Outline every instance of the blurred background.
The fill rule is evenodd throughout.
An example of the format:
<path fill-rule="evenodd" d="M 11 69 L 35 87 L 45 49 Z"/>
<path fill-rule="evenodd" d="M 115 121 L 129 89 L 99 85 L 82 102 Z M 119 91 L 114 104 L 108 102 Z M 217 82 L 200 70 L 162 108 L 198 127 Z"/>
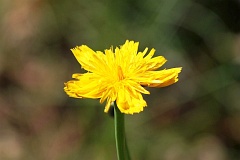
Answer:
<path fill-rule="evenodd" d="M 69 1 L 61 0 L 0 0 L 0 160 L 112 160 L 116 159 L 113 118 L 103 112 L 104 104 L 100 104 L 98 100 L 80 99 L 69 98 L 63 91 L 64 82 L 70 80 L 73 73 L 84 72 L 69 49 L 79 45 L 86 44 L 94 50 L 102 50 L 121 45 L 128 39 L 140 42 L 140 52 L 147 47 L 156 49 L 156 55 L 164 55 L 168 61 L 163 68 L 184 67 L 177 83 L 169 87 L 157 89 L 150 88 L 151 95 L 144 96 L 149 106 L 140 114 L 126 115 L 126 130 L 129 147 L 133 160 L 240 160 L 240 0 L 234 0 L 126 0 L 118 1 L 102 0 L 73 0 Z"/>

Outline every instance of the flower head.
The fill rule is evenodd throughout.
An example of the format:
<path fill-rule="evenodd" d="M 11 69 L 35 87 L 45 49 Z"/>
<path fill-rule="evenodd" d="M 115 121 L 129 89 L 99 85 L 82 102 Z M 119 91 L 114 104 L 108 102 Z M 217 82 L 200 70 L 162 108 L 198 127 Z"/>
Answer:
<path fill-rule="evenodd" d="M 115 101 L 119 109 L 123 113 L 127 114 L 140 113 L 147 104 L 145 100 L 143 99 L 142 94 L 151 94 L 142 86 L 153 87 L 164 87 L 172 84 L 178 81 L 178 75 L 181 71 L 181 68 L 164 69 L 159 71 L 156 70 L 163 65 L 167 60 L 162 56 L 153 57 L 155 49 L 151 49 L 147 55 L 148 47 L 142 52 L 138 52 L 138 42 L 130 41 L 127 40 L 122 46 L 118 47 L 114 50 L 111 48 L 105 50 L 105 54 L 100 51 L 94 51 L 85 45 L 75 47 L 71 50 L 79 63 L 88 73 L 76 73 L 71 76 L 76 80 L 71 80 L 65 83 L 64 91 L 71 97 L 78 98 L 93 98 L 100 99 L 100 103 L 103 103 L 106 99 L 105 113 L 109 110 L 111 103 Z"/>

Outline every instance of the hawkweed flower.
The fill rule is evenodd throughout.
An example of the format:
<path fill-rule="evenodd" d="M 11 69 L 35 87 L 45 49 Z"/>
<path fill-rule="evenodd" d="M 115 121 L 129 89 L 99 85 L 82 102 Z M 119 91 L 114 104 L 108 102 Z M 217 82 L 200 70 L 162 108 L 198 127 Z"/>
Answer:
<path fill-rule="evenodd" d="M 99 51 L 94 51 L 85 45 L 78 46 L 72 49 L 71 50 L 83 69 L 87 71 L 86 73 L 76 73 L 71 76 L 76 80 L 71 80 L 65 83 L 64 91 L 71 97 L 78 98 L 87 98 L 100 99 L 100 103 L 107 102 L 104 111 L 107 113 L 112 102 L 116 102 L 116 104 L 121 113 L 130 114 L 141 112 L 147 105 L 146 101 L 143 99 L 142 94 L 151 94 L 143 87 L 163 87 L 168 86 L 178 81 L 178 75 L 181 71 L 181 67 L 168 69 L 158 70 L 167 60 L 162 56 L 153 57 L 155 49 L 151 49 L 147 54 L 148 48 L 145 48 L 143 52 L 138 52 L 138 48 L 139 42 L 129 41 L 127 40 L 122 46 L 118 47 L 114 50 L 113 48 L 107 49 L 103 52 Z"/>

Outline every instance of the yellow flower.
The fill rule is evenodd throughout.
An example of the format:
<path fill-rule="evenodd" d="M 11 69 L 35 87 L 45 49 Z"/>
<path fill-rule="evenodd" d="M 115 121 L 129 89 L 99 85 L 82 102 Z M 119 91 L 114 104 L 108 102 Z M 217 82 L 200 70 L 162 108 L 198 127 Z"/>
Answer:
<path fill-rule="evenodd" d="M 143 98 L 141 93 L 146 94 L 151 94 L 142 86 L 153 87 L 164 87 L 172 84 L 178 81 L 178 75 L 181 71 L 181 67 L 179 68 L 166 69 L 158 71 L 156 70 L 166 62 L 166 59 L 162 56 L 153 57 L 155 49 L 152 49 L 147 55 L 148 47 L 142 52 L 138 52 L 138 42 L 130 41 L 127 40 L 124 45 L 120 46 L 120 48 L 116 47 L 116 49 L 111 48 L 105 50 L 105 54 L 99 51 L 94 51 L 85 45 L 75 47 L 71 50 L 79 63 L 81 64 L 82 68 L 89 72 L 85 73 L 76 73 L 71 76 L 76 80 L 71 80 L 65 83 L 64 91 L 71 97 L 78 98 L 100 98 L 100 103 L 102 103 L 106 100 L 105 112 L 109 112 L 108 111 L 112 102 L 116 101 L 117 106 L 122 113 L 129 114 L 138 113 L 143 110 L 144 107 L 147 106 L 146 102 Z"/>

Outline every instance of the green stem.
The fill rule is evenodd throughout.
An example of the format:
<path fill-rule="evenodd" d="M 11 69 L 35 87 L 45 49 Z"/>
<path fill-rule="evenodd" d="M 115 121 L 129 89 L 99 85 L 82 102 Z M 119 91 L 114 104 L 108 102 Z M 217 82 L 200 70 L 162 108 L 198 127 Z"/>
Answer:
<path fill-rule="evenodd" d="M 115 134 L 116 144 L 117 154 L 118 160 L 130 160 L 130 155 L 128 149 L 126 140 L 125 135 L 125 129 L 124 118 L 124 114 L 120 112 L 120 111 L 117 106 L 115 102 L 114 105 L 114 114 L 115 130 Z"/>
<path fill-rule="evenodd" d="M 114 116 L 115 130 L 115 134 L 116 144 L 117 154 L 118 160 L 125 160 L 125 148 L 126 150 L 125 143 L 125 135 L 124 118 L 124 114 L 122 114 L 116 105 L 115 103 L 114 108 Z"/>

